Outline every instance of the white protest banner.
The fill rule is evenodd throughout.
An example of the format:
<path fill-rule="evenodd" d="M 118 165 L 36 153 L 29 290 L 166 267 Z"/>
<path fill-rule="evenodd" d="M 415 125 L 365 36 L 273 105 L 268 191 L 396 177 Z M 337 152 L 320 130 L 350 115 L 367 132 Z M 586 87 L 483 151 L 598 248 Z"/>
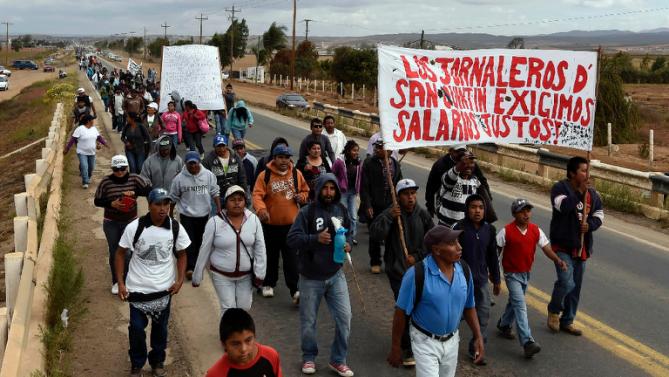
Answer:
<path fill-rule="evenodd" d="M 142 64 L 138 64 L 130 58 L 128 60 L 127 70 L 131 72 L 134 75 L 136 75 L 141 72 L 142 66 Z"/>
<path fill-rule="evenodd" d="M 594 121 L 596 104 L 597 52 L 533 50 L 502 50 L 432 51 L 383 46 L 378 47 L 379 64 L 378 75 L 381 132 L 387 149 L 398 149 L 414 147 L 494 142 L 520 144 L 550 144 L 591 151 L 594 131 Z"/>
<path fill-rule="evenodd" d="M 222 93 L 222 82 L 219 53 L 218 48 L 213 46 L 199 45 L 186 45 L 182 46 L 164 46 L 163 51 L 160 85 L 160 112 L 167 111 L 167 105 L 170 100 L 170 93 L 177 92 L 182 99 L 191 101 L 201 110 L 216 110 L 225 108 L 225 103 Z"/>

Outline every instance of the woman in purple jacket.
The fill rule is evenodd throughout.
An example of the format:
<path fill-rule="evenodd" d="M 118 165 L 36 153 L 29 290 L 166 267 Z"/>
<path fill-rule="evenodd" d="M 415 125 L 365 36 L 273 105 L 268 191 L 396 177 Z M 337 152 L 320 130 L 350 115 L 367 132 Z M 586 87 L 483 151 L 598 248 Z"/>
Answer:
<path fill-rule="evenodd" d="M 350 218 L 350 231 L 353 241 L 353 246 L 358 244 L 356 237 L 357 233 L 358 211 L 357 207 L 359 198 L 360 186 L 362 171 L 362 162 L 359 158 L 359 145 L 353 140 L 349 140 L 344 147 L 343 158 L 337 158 L 333 165 L 332 171 L 337 178 L 339 186 L 342 192 L 342 201 L 347 207 Z"/>

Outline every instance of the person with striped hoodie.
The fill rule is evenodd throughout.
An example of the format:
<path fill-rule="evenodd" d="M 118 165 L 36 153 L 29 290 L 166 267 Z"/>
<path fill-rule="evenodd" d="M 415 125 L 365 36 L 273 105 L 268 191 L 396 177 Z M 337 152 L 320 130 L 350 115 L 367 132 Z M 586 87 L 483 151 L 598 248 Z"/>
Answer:
<path fill-rule="evenodd" d="M 459 221 L 464 219 L 466 208 L 465 203 L 467 198 L 471 195 L 476 193 L 482 185 L 477 176 L 473 174 L 476 159 L 473 153 L 469 151 L 465 151 L 458 158 L 455 165 L 446 172 L 441 178 L 442 185 L 439 194 L 437 210 L 437 215 L 440 225 L 451 227 Z"/>

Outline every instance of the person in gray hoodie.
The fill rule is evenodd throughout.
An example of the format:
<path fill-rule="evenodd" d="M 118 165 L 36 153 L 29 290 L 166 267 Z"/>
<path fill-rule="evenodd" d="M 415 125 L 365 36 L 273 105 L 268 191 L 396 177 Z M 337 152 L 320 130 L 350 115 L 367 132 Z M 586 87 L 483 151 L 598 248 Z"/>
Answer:
<path fill-rule="evenodd" d="M 202 241 L 204 230 L 209 217 L 211 207 L 210 203 L 213 198 L 216 208 L 216 213 L 221 213 L 220 193 L 218 184 L 215 175 L 200 164 L 200 157 L 197 151 L 189 151 L 185 156 L 184 160 L 186 164 L 179 174 L 173 179 L 170 190 L 170 195 L 180 215 L 180 221 L 192 242 L 187 249 L 187 260 L 186 277 L 190 280 L 195 267 Z"/>
<path fill-rule="evenodd" d="M 162 188 L 168 191 L 170 190 L 172 181 L 183 168 L 183 160 L 177 154 L 176 147 L 173 143 L 170 135 L 163 135 L 157 141 L 157 152 L 153 153 L 144 163 L 140 175 L 150 181 L 153 188 Z"/>

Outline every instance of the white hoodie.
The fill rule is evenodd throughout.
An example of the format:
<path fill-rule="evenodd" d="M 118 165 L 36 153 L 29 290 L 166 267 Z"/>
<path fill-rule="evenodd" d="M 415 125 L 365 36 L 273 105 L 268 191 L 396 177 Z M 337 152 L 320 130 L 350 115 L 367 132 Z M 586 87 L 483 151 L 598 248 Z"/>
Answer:
<path fill-rule="evenodd" d="M 185 165 L 179 174 L 173 180 L 170 189 L 170 195 L 172 199 L 176 204 L 176 207 L 180 214 L 191 217 L 203 217 L 208 216 L 211 210 L 211 198 L 219 196 L 219 187 L 217 183 L 216 176 L 202 165 L 200 172 L 195 176 L 188 171 Z"/>

